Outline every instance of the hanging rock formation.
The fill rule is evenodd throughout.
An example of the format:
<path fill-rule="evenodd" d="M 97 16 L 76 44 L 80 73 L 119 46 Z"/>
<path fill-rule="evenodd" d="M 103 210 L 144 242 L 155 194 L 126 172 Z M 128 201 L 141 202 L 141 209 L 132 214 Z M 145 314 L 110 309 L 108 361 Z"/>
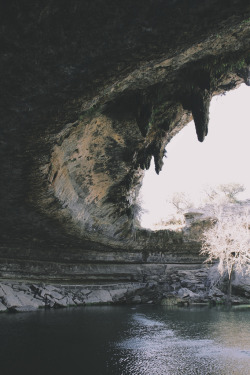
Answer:
<path fill-rule="evenodd" d="M 208 134 L 209 104 L 213 96 L 235 88 L 243 82 L 249 85 L 250 5 L 248 0 L 167 0 L 119 1 L 115 0 L 73 1 L 54 1 L 46 0 L 29 5 L 22 1 L 17 0 L 1 4 L 1 25 L 0 36 L 2 51 L 0 58 L 1 94 L 1 226 L 0 271 L 3 276 L 39 277 L 46 274 L 70 279 L 74 272 L 80 275 L 85 269 L 104 278 L 109 274 L 122 275 L 123 279 L 140 276 L 150 264 L 197 262 L 199 243 L 188 239 L 184 234 L 162 231 L 155 233 L 140 229 L 137 216 L 140 209 L 137 199 L 144 173 L 153 157 L 157 174 L 161 171 L 166 144 L 193 117 L 199 142 Z"/>

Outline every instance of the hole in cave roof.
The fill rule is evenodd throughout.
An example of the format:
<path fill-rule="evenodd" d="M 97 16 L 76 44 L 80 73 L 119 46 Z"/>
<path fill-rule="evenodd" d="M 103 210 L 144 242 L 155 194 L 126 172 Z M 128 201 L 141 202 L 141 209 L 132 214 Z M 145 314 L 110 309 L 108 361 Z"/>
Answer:
<path fill-rule="evenodd" d="M 224 183 L 240 183 L 244 185 L 246 191 L 238 198 L 245 199 L 250 198 L 250 180 L 247 173 L 250 157 L 249 140 L 250 136 L 249 113 L 250 88 L 243 83 L 238 89 L 231 91 L 224 95 L 214 97 L 211 104 L 209 130 L 208 135 L 204 143 L 197 142 L 193 121 L 178 133 L 166 147 L 167 154 L 162 171 L 159 175 L 155 174 L 153 161 L 149 170 L 145 174 L 140 196 L 144 213 L 141 218 L 141 225 L 146 228 L 157 229 L 162 229 L 166 226 L 159 223 L 166 222 L 177 211 L 170 202 L 174 193 L 184 193 L 195 207 L 199 207 L 204 199 L 204 190 L 209 186 L 217 186 Z"/>

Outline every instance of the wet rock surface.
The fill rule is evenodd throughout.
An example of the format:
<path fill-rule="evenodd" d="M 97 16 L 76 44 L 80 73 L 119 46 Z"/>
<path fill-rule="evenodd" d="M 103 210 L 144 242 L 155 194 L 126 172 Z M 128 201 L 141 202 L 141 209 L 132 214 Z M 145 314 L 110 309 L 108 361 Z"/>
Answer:
<path fill-rule="evenodd" d="M 101 285 L 69 285 L 31 284 L 18 283 L 9 281 L 2 281 L 0 284 L 0 311 L 23 312 L 34 311 L 40 308 L 57 308 L 97 304 L 105 304 L 126 302 L 127 297 L 134 293 L 138 290 L 144 288 L 146 284 L 138 283 L 115 284 Z"/>
<path fill-rule="evenodd" d="M 213 283 L 214 270 L 207 268 L 200 269 L 169 272 L 165 277 L 164 281 L 153 281 L 137 283 L 130 283 L 75 285 L 60 285 L 25 283 L 19 283 L 11 281 L 1 281 L 0 286 L 0 312 L 23 312 L 35 311 L 39 308 L 59 308 L 88 305 L 105 304 L 132 304 L 151 303 L 167 305 L 186 305 L 194 303 L 207 303 L 218 304 L 228 302 L 224 281 Z M 250 286 L 248 277 L 241 277 L 240 281 L 236 278 L 233 284 L 233 294 L 231 298 L 231 303 L 236 304 L 249 303 L 249 290 Z M 237 293 L 240 287 L 241 294 Z"/>

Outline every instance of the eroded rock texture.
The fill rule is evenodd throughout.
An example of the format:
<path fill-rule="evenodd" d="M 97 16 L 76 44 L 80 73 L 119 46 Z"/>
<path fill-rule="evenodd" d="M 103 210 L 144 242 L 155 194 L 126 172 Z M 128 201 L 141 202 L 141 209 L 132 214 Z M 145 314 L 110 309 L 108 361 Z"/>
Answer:
<path fill-rule="evenodd" d="M 192 0 L 116 1 L 111 0 L 77 1 L 43 1 L 32 4 L 18 0 L 1 3 L 1 55 L 0 59 L 1 73 L 1 266 L 6 272 L 15 259 L 14 272 L 21 272 L 20 264 L 36 261 L 87 262 L 86 254 L 98 253 L 92 262 L 108 261 L 102 254 L 120 252 L 139 252 L 134 263 L 147 262 L 149 252 L 156 251 L 164 253 L 168 261 L 172 259 L 190 262 L 196 261 L 199 244 L 175 233 L 152 233 L 139 230 L 137 216 L 139 209 L 137 199 L 144 172 L 153 157 L 157 174 L 162 169 L 165 145 L 190 119 L 194 118 L 198 140 L 203 141 L 208 132 L 209 106 L 212 96 L 234 88 L 243 82 L 249 85 L 250 3 L 246 0 Z M 36 275 L 45 270 L 38 268 Z M 115 256 L 112 262 L 120 262 Z"/>

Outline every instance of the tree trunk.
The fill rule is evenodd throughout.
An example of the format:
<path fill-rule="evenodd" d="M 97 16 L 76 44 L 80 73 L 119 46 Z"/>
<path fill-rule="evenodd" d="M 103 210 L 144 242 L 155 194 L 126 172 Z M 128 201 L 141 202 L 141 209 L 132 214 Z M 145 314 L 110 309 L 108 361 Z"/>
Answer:
<path fill-rule="evenodd" d="M 228 301 L 232 300 L 231 299 L 232 289 L 232 280 L 233 270 L 233 266 L 229 275 L 228 291 Z"/>
<path fill-rule="evenodd" d="M 228 292 L 228 300 L 229 302 L 231 298 L 232 286 L 232 282 L 231 284 L 232 278 L 232 272 L 229 277 Z"/>

